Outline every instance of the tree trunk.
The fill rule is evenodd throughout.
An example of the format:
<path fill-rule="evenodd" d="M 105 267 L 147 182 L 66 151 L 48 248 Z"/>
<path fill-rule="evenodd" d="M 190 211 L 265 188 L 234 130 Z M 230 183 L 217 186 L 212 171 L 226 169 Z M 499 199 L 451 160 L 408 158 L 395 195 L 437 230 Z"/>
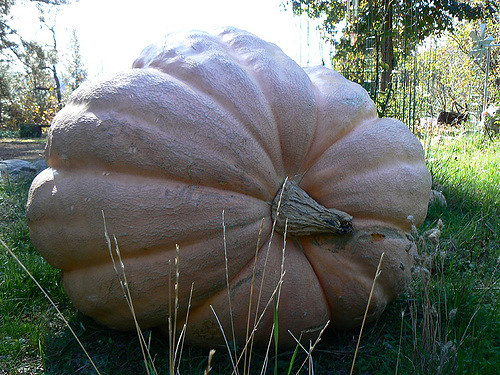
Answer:
<path fill-rule="evenodd" d="M 394 58 L 393 35 L 393 9 L 392 0 L 384 0 L 384 18 L 381 42 L 382 72 L 380 83 L 380 91 L 386 91 L 390 86 L 392 78 L 392 72 L 394 69 L 395 64 Z"/>
<path fill-rule="evenodd" d="M 52 69 L 55 83 L 55 88 L 58 105 L 59 109 L 63 108 L 62 107 L 62 98 L 60 81 L 57 74 L 56 66 L 54 64 Z"/>

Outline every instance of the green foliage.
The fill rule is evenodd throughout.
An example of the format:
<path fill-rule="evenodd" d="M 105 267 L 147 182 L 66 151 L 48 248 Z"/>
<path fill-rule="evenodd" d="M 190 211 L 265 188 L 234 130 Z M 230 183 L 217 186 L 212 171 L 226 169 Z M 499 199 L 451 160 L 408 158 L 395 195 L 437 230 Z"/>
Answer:
<path fill-rule="evenodd" d="M 71 56 L 68 62 L 67 69 L 67 73 L 64 78 L 66 82 L 67 92 L 70 93 L 77 89 L 87 78 L 87 70 L 83 62 L 80 50 L 80 45 L 76 31 L 77 30 L 73 30 L 71 40 Z"/>
<path fill-rule="evenodd" d="M 342 73 L 347 78 L 363 85 L 377 105 L 379 116 L 397 117 L 411 127 L 422 117 L 436 116 L 443 109 L 450 111 L 453 101 L 461 105 L 458 111 L 473 110 L 480 115 L 482 108 L 466 108 L 466 104 L 482 103 L 483 86 L 481 82 L 484 77 L 484 62 L 474 62 L 469 56 L 471 45 L 469 33 L 472 29 L 479 29 L 478 22 L 487 22 L 488 35 L 500 35 L 500 10 L 498 2 L 484 1 L 467 2 L 444 0 L 430 2 L 407 0 L 396 2 L 385 0 L 376 1 L 360 0 L 357 13 L 352 8 L 347 15 L 345 2 L 338 0 L 288 0 L 296 14 L 306 14 L 313 18 L 324 17 L 323 28 L 329 36 L 328 41 L 335 45 L 336 50 L 332 60 L 334 69 Z M 500 55 L 499 49 L 492 49 L 492 55 L 490 84 L 492 95 L 490 102 L 499 101 L 500 81 L 498 59 Z M 434 65 L 424 64 L 425 56 L 421 56 L 423 43 L 429 44 L 429 37 L 440 42 L 433 52 L 437 58 Z M 336 31 L 342 31 L 338 42 L 334 39 Z M 340 25 L 343 29 L 337 30 Z"/>
<path fill-rule="evenodd" d="M 32 0 L 26 4 L 35 4 L 40 14 L 40 28 L 52 34 L 53 46 L 43 46 L 35 41 L 24 40 L 18 33 L 9 26 L 10 20 L 9 15 L 10 7 L 16 2 L 13 0 L 0 2 L 0 28 L 0 59 L 8 63 L 0 65 L 0 129 L 18 130 L 20 124 L 27 123 L 49 126 L 56 112 L 62 107 L 64 98 L 63 94 L 69 95 L 86 77 L 86 71 L 81 59 L 77 37 L 73 34 L 72 53 L 68 68 L 68 72 L 65 76 L 66 93 L 62 93 L 61 87 L 60 74 L 57 67 L 60 60 L 55 29 L 56 18 L 53 11 L 54 7 L 68 3 L 66 0 Z M 49 25 L 50 20 L 53 24 Z"/>
<path fill-rule="evenodd" d="M 41 137 L 41 128 L 35 125 L 31 124 L 20 124 L 19 129 L 19 137 L 22 138 L 34 138 Z"/>
<path fill-rule="evenodd" d="M 384 0 L 361 0 L 356 14 L 354 10 L 352 3 L 348 21 L 353 21 L 356 27 L 355 29 L 362 37 L 383 31 L 383 24 L 388 12 L 393 12 L 393 35 L 414 34 L 413 27 L 419 31 L 416 41 L 408 41 L 410 50 L 427 37 L 446 30 L 453 30 L 455 20 L 472 20 L 486 18 L 495 14 L 498 5 L 494 2 L 487 1 L 467 2 L 452 0 L 422 1 L 406 0 L 395 2 Z M 337 25 L 348 15 L 345 2 L 340 0 L 290 0 L 285 3 L 290 4 L 296 14 L 306 14 L 310 17 L 317 18 L 321 16 L 326 16 L 324 23 L 325 29 L 329 34 L 335 34 Z"/>

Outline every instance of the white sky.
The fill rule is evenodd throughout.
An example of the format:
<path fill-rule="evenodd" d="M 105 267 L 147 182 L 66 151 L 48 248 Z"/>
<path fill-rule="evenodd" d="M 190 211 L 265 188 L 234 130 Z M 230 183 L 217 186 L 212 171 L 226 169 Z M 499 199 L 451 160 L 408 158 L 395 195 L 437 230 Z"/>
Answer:
<path fill-rule="evenodd" d="M 81 0 L 73 4 L 60 7 L 57 15 L 56 34 L 61 51 L 68 44 L 72 29 L 76 29 L 80 41 L 83 57 L 91 77 L 101 73 L 113 72 L 129 68 L 134 60 L 147 45 L 161 41 L 167 33 L 184 29 L 195 29 L 208 30 L 224 26 L 234 26 L 251 32 L 266 40 L 277 44 L 287 54 L 301 65 L 321 65 L 321 51 L 325 62 L 329 66 L 330 46 L 322 46 L 316 26 L 320 23 L 293 16 L 291 10 L 285 11 L 281 5 L 282 0 L 130 0 Z M 37 14 L 30 3 L 14 7 L 13 13 L 18 31 L 25 37 L 50 41 L 48 31 L 38 27 Z M 307 31 L 309 23 L 309 49 L 307 45 Z"/>

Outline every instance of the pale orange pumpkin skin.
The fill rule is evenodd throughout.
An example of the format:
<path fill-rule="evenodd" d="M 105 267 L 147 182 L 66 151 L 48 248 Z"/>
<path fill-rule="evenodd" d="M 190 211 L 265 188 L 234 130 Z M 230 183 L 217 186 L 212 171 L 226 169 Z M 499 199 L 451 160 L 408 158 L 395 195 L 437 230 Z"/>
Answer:
<path fill-rule="evenodd" d="M 286 177 L 295 182 L 320 204 L 352 214 L 353 233 L 342 235 L 314 235 L 287 238 L 279 312 L 280 345 L 294 344 L 288 329 L 298 337 L 303 330 L 313 331 L 330 320 L 332 326 L 344 330 L 360 324 L 380 255 L 385 252 L 381 275 L 376 285 L 369 318 L 376 319 L 388 303 L 404 291 L 410 278 L 413 244 L 408 235 L 411 214 L 418 225 L 425 219 L 431 183 L 420 143 L 398 120 L 377 118 L 375 106 L 362 87 L 323 67 L 301 69 L 276 46 L 243 31 L 229 28 L 212 35 L 201 31 L 169 36 L 163 48 L 148 47 L 135 62 L 133 69 L 81 86 L 51 125 L 46 154 L 49 167 L 34 179 L 29 195 L 27 217 L 34 246 L 52 266 L 62 269 L 64 289 L 78 310 L 115 329 L 133 329 L 133 321 L 111 262 L 105 238 L 102 215 L 104 211 L 108 232 L 117 237 L 139 322 L 144 327 L 168 328 L 169 294 L 169 260 L 173 271 L 175 245 L 179 243 L 179 317 L 185 317 L 190 288 L 194 284 L 187 334 L 188 342 L 208 346 L 223 340 L 210 306 L 215 310 L 228 333 L 230 321 L 226 285 L 222 229 L 222 210 L 226 232 L 229 276 L 236 335 L 240 343 L 244 341 L 255 251 L 262 217 L 264 220 L 254 285 L 259 287 L 264 276 L 261 311 L 275 287 L 281 271 L 283 236 L 275 231 L 267 253 L 272 228 L 271 204 Z M 255 335 L 259 343 L 267 342 L 273 320 L 271 308 L 263 319 Z M 258 292 L 253 292 L 253 307 L 257 304 Z"/>

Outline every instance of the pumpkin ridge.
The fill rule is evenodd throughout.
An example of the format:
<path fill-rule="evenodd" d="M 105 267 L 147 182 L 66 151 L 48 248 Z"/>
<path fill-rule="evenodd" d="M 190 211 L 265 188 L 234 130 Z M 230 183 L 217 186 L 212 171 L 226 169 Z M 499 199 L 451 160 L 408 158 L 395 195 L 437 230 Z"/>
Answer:
<path fill-rule="evenodd" d="M 261 130 L 256 127 L 248 127 L 247 124 L 251 124 L 252 120 L 246 114 L 242 113 L 231 99 L 230 93 L 224 90 L 228 94 L 226 98 L 221 93 L 209 92 L 210 87 L 205 87 L 206 83 L 196 79 L 194 75 L 183 76 L 180 72 L 173 69 L 166 71 L 159 66 L 151 64 L 147 68 L 159 71 L 160 73 L 165 74 L 185 84 L 189 89 L 194 90 L 199 94 L 211 100 L 217 104 L 242 125 L 259 145 L 271 161 L 277 175 L 279 169 L 283 170 L 282 156 L 278 160 L 274 160 L 269 156 L 274 154 L 270 148 L 273 146 L 267 144 L 262 137 Z M 260 105 L 265 105 L 265 110 L 261 113 L 266 113 L 266 117 L 273 124 L 273 128 L 278 136 L 278 129 L 274 112 L 270 106 L 266 96 L 259 83 L 255 78 L 250 69 L 233 53 L 229 47 L 221 43 L 220 45 L 231 58 L 231 61 L 245 72 L 249 80 L 253 83 L 260 93 L 259 97 L 260 101 Z M 280 149 L 279 156 L 283 155 Z M 280 148 L 282 144 L 278 143 Z"/>
<path fill-rule="evenodd" d="M 267 202 L 269 205 L 272 199 L 268 200 L 255 194 L 247 193 L 233 189 L 233 187 L 228 184 L 210 184 L 206 183 L 202 180 L 198 181 L 190 181 L 186 179 L 182 179 L 180 175 L 171 175 L 166 173 L 159 178 L 156 170 L 147 171 L 138 167 L 131 168 L 131 166 L 124 163 L 123 164 L 115 163 L 113 164 L 114 168 L 112 169 L 103 161 L 99 159 L 93 159 L 89 158 L 89 164 L 65 164 L 64 166 L 56 167 L 49 167 L 56 171 L 61 171 L 68 170 L 75 171 L 89 171 L 91 167 L 100 166 L 99 172 L 89 174 L 96 176 L 103 175 L 107 177 L 118 176 L 137 176 L 154 179 L 156 178 L 160 181 L 167 177 L 171 181 L 189 186 L 195 186 L 204 188 L 208 188 L 220 191 L 237 194 L 243 196 L 249 197 L 257 200 Z"/>
<path fill-rule="evenodd" d="M 327 307 L 329 319 L 331 320 L 332 318 L 333 311 L 324 286 L 322 281 L 316 269 L 313 264 L 310 260 L 308 255 L 304 248 L 302 241 L 307 240 L 304 238 L 300 238 L 294 240 L 295 245 L 303 252 L 304 256 L 309 264 L 317 280 L 319 286 L 322 293 L 322 297 L 325 302 L 325 306 Z"/>
<path fill-rule="evenodd" d="M 164 252 L 172 252 L 172 261 L 175 257 L 175 251 L 176 245 L 174 242 L 170 244 L 162 244 L 150 247 L 142 248 L 133 252 L 121 252 L 120 254 L 122 259 L 126 261 L 130 259 L 137 258 L 144 256 L 154 256 Z M 92 258 L 92 261 L 85 261 L 85 267 L 89 269 L 102 266 L 110 262 L 110 256 L 108 251 L 101 257 L 96 257 Z M 182 253 L 182 248 L 195 244 L 200 241 L 198 237 L 194 237 L 194 236 L 182 241 L 178 241 L 179 248 Z M 215 238 L 217 234 L 220 234 L 222 248 L 222 225 L 220 229 L 215 228 L 208 232 L 204 233 L 204 237 L 211 238 Z M 59 268 L 63 271 L 72 271 L 81 268 L 82 263 L 74 264 L 74 267 L 69 267 Z M 245 223 L 245 227 L 251 227 L 261 222 L 261 218 L 251 222 Z M 229 235 L 228 231 L 232 229 L 236 230 L 241 230 L 241 226 L 226 227 L 226 234 Z M 264 244 L 268 239 L 271 233 L 267 233 L 261 237 L 261 240 Z M 244 269 L 248 263 L 253 262 L 254 258 L 253 255 L 249 262 L 244 265 Z M 120 249 L 120 239 L 117 237 L 118 246 Z M 236 273 L 235 276 L 228 280 L 231 282 L 236 277 Z M 105 242 L 104 231 L 103 227 L 103 242 Z M 114 252 L 114 243 L 112 246 Z M 170 247 L 170 250 L 165 248 Z M 223 252 L 221 256 L 223 259 Z M 240 270 L 238 274 L 242 271 Z"/>
<path fill-rule="evenodd" d="M 163 252 L 173 252 L 172 259 L 175 259 L 175 243 L 169 244 L 162 244 L 155 246 L 140 249 L 133 252 L 121 252 L 121 257 L 124 261 L 143 256 L 153 256 Z M 109 253 L 105 253 L 102 257 L 96 257 L 92 258 L 92 261 L 85 261 L 85 267 L 87 268 L 98 267 L 109 263 L 110 257 Z M 194 237 L 187 240 L 179 241 L 179 247 L 181 251 L 183 247 L 189 246 L 198 242 L 199 242 L 199 237 Z M 203 233 L 204 237 L 214 238 L 216 234 L 219 234 L 223 230 L 214 228 L 213 230 Z M 82 263 L 72 265 L 75 267 L 64 266 L 64 268 L 59 268 L 63 271 L 71 271 L 82 267 Z M 250 227 L 261 222 L 261 219 L 245 223 L 245 227 Z M 241 230 L 242 226 L 226 227 L 226 232 L 230 230 L 230 229 Z M 271 234 L 266 234 L 266 236 L 260 238 L 266 242 L 270 235 Z M 120 247 L 120 240 L 117 238 L 119 249 Z M 171 247 L 171 250 L 166 250 L 165 247 Z M 103 242 L 105 241 L 104 234 L 104 228 L 103 231 Z M 254 257 L 248 262 L 253 262 Z M 231 282 L 234 277 L 229 280 Z M 222 234 L 221 236 L 221 243 L 222 241 Z M 244 268 L 248 264 L 245 264 Z"/>
<path fill-rule="evenodd" d="M 317 100 L 314 93 L 312 81 L 309 76 L 295 61 L 290 58 L 277 46 L 271 43 L 264 42 L 253 34 L 247 32 L 243 33 L 239 30 L 228 28 L 219 35 L 228 35 L 229 40 L 226 40 L 227 48 L 234 57 L 249 73 L 254 79 L 257 85 L 266 98 L 272 113 L 278 134 L 281 158 L 284 170 L 283 178 L 287 175 L 292 175 L 299 174 L 302 167 L 302 162 L 313 142 L 314 132 L 302 140 L 308 142 L 308 146 L 304 149 L 303 156 L 296 161 L 300 164 L 294 166 L 292 170 L 287 169 L 286 160 L 287 149 L 283 147 L 284 139 L 291 136 L 283 131 L 286 124 L 280 115 L 289 111 L 278 107 L 280 103 L 273 103 L 271 102 L 276 93 L 277 88 L 269 84 L 270 78 L 265 76 L 266 69 L 262 69 L 262 63 L 270 62 L 275 63 L 278 67 L 277 71 L 282 75 L 279 79 L 283 83 L 293 82 L 298 85 L 294 89 L 297 96 L 293 99 L 301 98 L 301 101 L 307 101 L 308 88 L 310 96 L 309 99 L 314 102 L 307 108 L 314 112 L 315 121 L 317 121 Z M 252 52 L 251 58 L 247 57 L 248 51 L 242 53 L 238 53 L 237 48 L 247 49 L 246 45 L 238 47 L 239 39 L 243 36 L 247 38 L 256 40 L 259 44 Z M 296 74 L 300 74 L 301 81 L 307 80 L 308 83 L 307 87 L 299 87 Z M 272 53 L 276 55 L 274 59 L 266 60 L 270 51 L 267 49 L 272 49 Z M 256 67 L 254 62 L 261 59 L 261 67 Z M 303 118 L 295 118 L 294 121 L 304 122 Z M 232 43 L 237 44 L 236 48 L 233 48 Z M 235 30 L 239 34 L 233 35 Z M 275 62 L 281 59 L 280 64 Z M 288 67 L 285 62 L 290 63 Z M 289 95 L 289 91 L 285 94 Z"/>
<path fill-rule="evenodd" d="M 366 123 L 373 121 L 374 119 L 369 118 L 363 119 L 358 124 L 354 124 L 344 131 L 337 134 L 335 138 L 332 139 L 331 144 L 324 146 L 322 150 L 317 152 L 315 157 L 311 159 L 305 158 L 306 163 L 304 171 L 302 174 L 302 177 L 307 174 L 307 173 L 322 157 L 330 148 L 334 147 L 346 137 L 358 129 Z M 314 146 L 314 142 L 312 142 L 307 153 L 307 156 L 311 150 Z M 319 119 L 317 120 L 316 129 L 318 128 Z"/>
<path fill-rule="evenodd" d="M 346 284 L 354 283 L 359 286 L 355 290 L 366 296 L 366 301 L 368 300 L 369 292 L 373 281 L 373 277 L 375 273 L 375 269 L 372 270 L 368 265 L 362 268 L 366 272 L 358 272 L 359 268 L 353 268 L 350 259 L 338 254 L 341 260 L 342 267 L 337 268 L 336 272 L 337 272 L 336 276 Z M 339 306 L 335 306 L 335 301 L 331 298 L 327 298 L 328 294 L 326 290 L 328 283 L 325 279 L 326 278 L 319 275 L 324 273 L 319 270 L 316 264 L 310 260 L 310 256 L 303 246 L 300 247 L 304 252 L 304 254 L 308 260 L 318 280 L 320 287 L 324 294 L 330 314 L 330 318 L 333 326 L 337 326 L 336 319 L 338 314 L 340 316 L 346 312 L 339 311 Z M 373 276 L 370 276 L 365 273 L 373 270 Z M 340 294 L 339 298 L 343 298 Z M 306 242 L 308 239 L 304 239 Z M 366 307 L 366 302 L 364 304 Z"/>
<path fill-rule="evenodd" d="M 317 103 L 317 113 L 318 119 L 312 142 L 305 160 L 305 165 L 312 165 L 311 159 L 316 160 L 326 149 L 340 140 L 345 136 L 364 122 L 373 120 L 378 118 L 375 105 L 366 92 L 360 85 L 348 80 L 340 74 L 323 66 L 305 67 L 304 70 L 311 80 Z"/>
<path fill-rule="evenodd" d="M 262 217 L 270 217 L 270 209 L 268 204 L 262 200 L 238 193 L 221 191 L 217 189 L 196 187 L 171 181 L 138 179 L 133 185 L 129 182 L 128 175 L 121 175 L 119 182 L 108 179 L 114 175 L 104 176 L 97 173 L 92 178 L 89 174 L 80 176 L 77 170 L 69 174 L 63 173 L 54 179 L 50 179 L 32 191 L 28 204 L 27 217 L 33 239 L 39 251 L 51 260 L 51 264 L 59 268 L 76 260 L 76 264 L 86 263 L 87 259 L 108 257 L 104 242 L 101 210 L 104 210 L 109 223 L 116 223 L 107 227 L 122 242 L 122 253 L 140 254 L 140 249 L 158 243 L 162 246 L 172 246 L 186 240 L 185 231 L 189 231 L 193 239 L 217 237 L 222 228 L 220 217 L 222 210 L 226 211 L 226 226 L 228 233 L 246 233 L 251 235 L 251 228 L 258 230 Z M 130 228 L 145 215 L 153 222 L 143 231 Z M 53 250 L 65 243 L 69 257 L 57 257 Z M 51 225 L 59 228 L 50 238 L 44 234 L 50 231 Z M 175 218 L 190 218 L 195 221 L 183 221 L 176 225 Z M 122 204 L 115 196 L 122 196 Z M 199 210 L 206 205 L 205 210 L 198 214 Z M 41 201 L 48 202 L 43 206 L 39 206 Z M 51 170 L 47 169 L 45 175 L 51 174 Z"/>
<path fill-rule="evenodd" d="M 214 181 L 210 184 L 204 179 L 190 180 L 189 173 L 173 173 L 169 170 L 152 162 L 148 165 L 144 164 L 139 165 L 135 164 L 131 164 L 129 160 L 124 161 L 111 159 L 106 150 L 100 155 L 88 154 L 84 157 L 80 157 L 76 154 L 65 160 L 61 155 L 64 151 L 57 150 L 50 144 L 47 148 L 47 161 L 50 166 L 56 169 L 88 169 L 96 167 L 104 173 L 108 171 L 115 171 L 118 173 L 133 174 L 150 177 L 157 176 L 159 172 L 164 176 L 176 181 L 191 184 L 202 185 L 252 196 L 258 199 L 265 200 L 271 200 L 275 189 L 278 189 L 277 184 L 273 187 L 270 182 L 275 178 L 264 180 L 262 176 L 256 176 L 256 173 L 248 173 L 246 168 L 232 168 L 236 175 L 242 173 L 243 181 L 253 181 L 255 188 L 249 190 L 247 186 L 241 186 L 237 190 L 235 185 Z M 224 166 L 231 167 L 230 158 L 223 159 Z M 244 194 L 243 188 L 247 188 Z M 71 151 L 74 153 L 80 151 Z"/>

